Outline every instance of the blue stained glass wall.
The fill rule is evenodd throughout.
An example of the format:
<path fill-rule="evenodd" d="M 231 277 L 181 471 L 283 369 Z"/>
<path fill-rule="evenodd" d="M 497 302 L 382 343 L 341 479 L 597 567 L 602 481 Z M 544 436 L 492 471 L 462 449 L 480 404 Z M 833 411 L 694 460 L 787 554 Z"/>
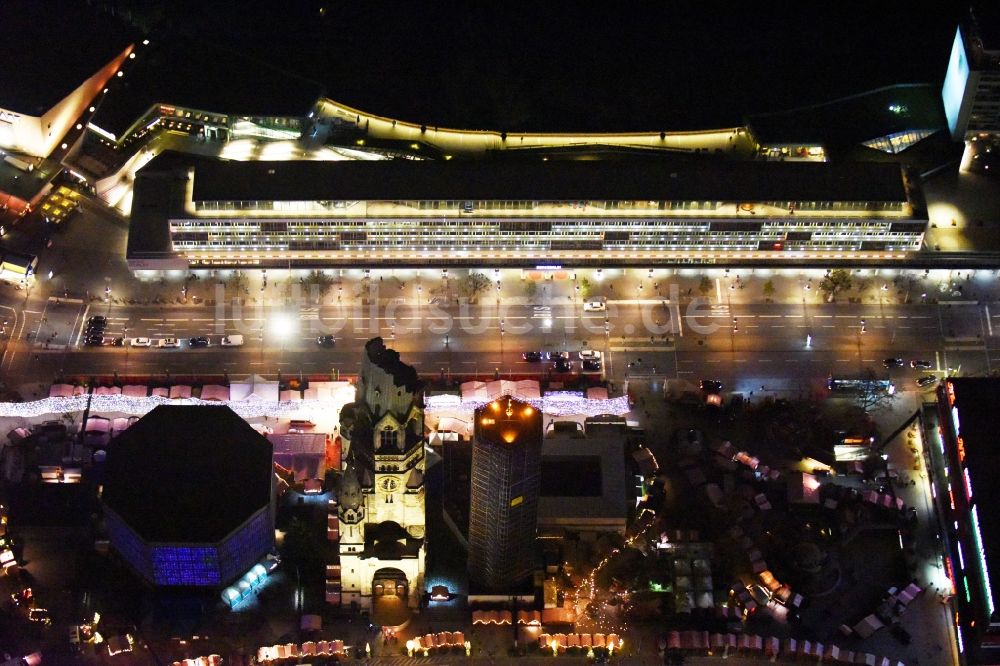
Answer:
<path fill-rule="evenodd" d="M 250 518 L 245 525 L 227 537 L 219 546 L 219 568 L 223 584 L 228 582 L 243 574 L 273 547 L 274 531 L 269 505 Z"/>
<path fill-rule="evenodd" d="M 113 510 L 105 509 L 106 526 L 110 541 L 122 558 L 126 560 L 136 572 L 148 580 L 152 580 L 152 570 L 150 564 L 150 548 Z"/>
<path fill-rule="evenodd" d="M 178 546 L 154 546 L 152 554 L 153 582 L 158 585 L 187 586 L 215 586 L 220 584 L 220 575 L 217 548 L 210 546 L 176 545 Z"/>

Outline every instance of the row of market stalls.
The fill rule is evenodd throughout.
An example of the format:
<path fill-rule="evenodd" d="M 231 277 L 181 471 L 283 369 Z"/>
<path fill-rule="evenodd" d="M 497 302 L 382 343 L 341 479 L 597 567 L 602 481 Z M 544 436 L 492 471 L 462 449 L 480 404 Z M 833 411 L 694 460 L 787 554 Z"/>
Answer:
<path fill-rule="evenodd" d="M 233 401 L 256 400 L 275 402 L 294 402 L 313 400 L 322 400 L 332 398 L 337 389 L 348 382 L 314 382 L 304 390 L 281 390 L 278 381 L 269 381 L 255 375 L 245 379 L 232 382 L 228 385 L 214 384 L 201 385 L 177 384 L 167 387 L 150 387 L 146 385 L 136 384 L 120 386 L 98 386 L 93 388 L 93 395 L 99 396 L 120 395 L 136 398 L 155 397 L 174 399 L 196 398 L 207 401 Z M 60 398 L 87 395 L 87 387 L 68 384 L 55 384 L 50 387 L 49 398 Z"/>
<path fill-rule="evenodd" d="M 172 666 L 220 666 L 223 662 L 221 655 L 213 654 L 211 655 L 185 659 L 182 661 L 177 661 L 173 662 Z"/>
<path fill-rule="evenodd" d="M 291 643 L 282 645 L 265 646 L 258 649 L 257 660 L 258 664 L 270 664 L 288 662 L 298 663 L 300 658 L 314 656 L 343 656 L 347 653 L 343 639 L 331 641 L 307 641 L 300 645 Z"/>
<path fill-rule="evenodd" d="M 622 417 L 632 409 L 627 396 L 609 397 L 608 390 L 602 386 L 591 387 L 584 390 L 562 390 L 542 392 L 538 380 L 496 380 L 491 382 L 470 381 L 461 384 L 458 392 L 443 392 L 430 394 L 425 397 L 425 420 L 431 432 L 430 440 L 432 444 L 439 444 L 444 441 L 471 437 L 473 428 L 473 417 L 475 410 L 499 398 L 509 396 L 528 403 L 541 411 L 546 417 L 571 416 L 591 417 L 611 414 Z"/>
<path fill-rule="evenodd" d="M 544 650 L 550 650 L 554 653 L 563 652 L 576 648 L 583 650 L 594 648 L 602 648 L 611 651 L 620 650 L 625 642 L 616 634 L 610 634 L 606 635 L 602 633 L 588 634 L 580 634 L 572 633 L 568 634 L 558 633 L 556 634 L 541 634 L 538 638 L 538 647 Z"/>
<path fill-rule="evenodd" d="M 517 621 L 518 625 L 539 626 L 546 624 L 573 624 L 576 620 L 576 614 L 572 609 L 558 607 L 556 608 L 547 608 L 543 610 L 521 610 L 517 612 Z M 508 610 L 477 610 L 472 613 L 472 624 L 495 625 L 511 625 L 513 618 L 512 612 Z"/>
<path fill-rule="evenodd" d="M 873 613 L 866 616 L 852 627 L 842 626 L 840 631 L 846 635 L 856 634 L 862 638 L 867 638 L 881 629 L 899 622 L 911 603 L 924 589 L 912 581 L 908 586 L 900 590 L 895 587 L 890 588 L 885 597 Z"/>
<path fill-rule="evenodd" d="M 119 413 L 129 415 L 143 415 L 161 404 L 205 405 L 224 404 L 245 419 L 267 417 L 297 420 L 319 419 L 328 421 L 338 415 L 344 404 L 354 402 L 355 386 L 347 381 L 312 381 L 305 390 L 280 390 L 278 382 L 265 380 L 256 375 L 225 385 L 206 385 L 200 386 L 180 384 L 169 387 L 148 387 L 144 385 L 97 386 L 89 394 L 87 388 L 66 384 L 56 384 L 51 387 L 49 397 L 36 401 L 13 403 L 0 403 L 0 416 L 30 418 L 54 414 L 76 413 L 86 410 L 96 414 Z"/>
<path fill-rule="evenodd" d="M 658 643 L 661 650 L 685 651 L 710 655 L 720 655 L 724 657 L 737 654 L 759 656 L 774 660 L 778 658 L 788 659 L 811 658 L 824 663 L 847 664 L 856 664 L 868 666 L 905 666 L 902 662 L 895 661 L 866 652 L 845 650 L 836 645 L 789 638 L 766 637 L 758 635 L 710 632 L 689 630 L 685 631 L 671 631 Z"/>

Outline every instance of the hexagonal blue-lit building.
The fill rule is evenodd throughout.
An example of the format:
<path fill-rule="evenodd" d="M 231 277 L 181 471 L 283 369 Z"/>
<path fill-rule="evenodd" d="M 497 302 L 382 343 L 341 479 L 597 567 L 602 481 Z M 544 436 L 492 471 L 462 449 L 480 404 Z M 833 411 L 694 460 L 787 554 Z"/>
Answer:
<path fill-rule="evenodd" d="M 156 586 L 224 586 L 244 573 L 271 550 L 274 540 L 274 498 L 271 443 L 226 406 L 161 406 L 155 408 L 109 444 L 102 498 L 106 525 L 112 547 L 145 581 Z"/>

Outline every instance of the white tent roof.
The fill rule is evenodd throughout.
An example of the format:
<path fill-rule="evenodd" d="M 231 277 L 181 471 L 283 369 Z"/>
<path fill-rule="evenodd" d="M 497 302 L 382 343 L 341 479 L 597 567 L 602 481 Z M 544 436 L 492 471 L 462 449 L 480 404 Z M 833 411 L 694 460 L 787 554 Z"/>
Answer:
<path fill-rule="evenodd" d="M 277 381 L 268 381 L 258 375 L 253 375 L 237 382 L 231 382 L 230 387 L 230 401 L 238 401 L 250 399 L 279 402 L 279 385 Z"/>
<path fill-rule="evenodd" d="M 229 399 L 230 392 L 227 387 L 220 385 L 206 385 L 202 387 L 200 397 L 203 400 L 216 400 L 225 401 Z"/>

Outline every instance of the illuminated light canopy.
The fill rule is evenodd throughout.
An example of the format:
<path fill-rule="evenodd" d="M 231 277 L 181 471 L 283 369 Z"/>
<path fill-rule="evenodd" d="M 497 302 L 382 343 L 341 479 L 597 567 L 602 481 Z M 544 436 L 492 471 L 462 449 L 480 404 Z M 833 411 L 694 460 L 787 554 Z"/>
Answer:
<path fill-rule="evenodd" d="M 266 401 L 255 398 L 237 401 L 207 401 L 194 398 L 173 399 L 157 396 L 135 397 L 120 395 L 94 395 L 90 396 L 90 412 L 95 413 L 116 412 L 141 416 L 160 405 L 192 405 L 208 407 L 226 405 L 244 419 L 270 417 L 290 418 L 317 413 L 339 413 L 340 408 L 351 400 L 342 395 L 339 399 L 316 399 L 296 401 Z M 21 403 L 0 403 L 0 415 L 29 418 L 52 414 L 82 412 L 87 406 L 89 396 L 85 394 L 71 397 L 56 397 Z"/>
<path fill-rule="evenodd" d="M 621 416 L 627 414 L 632 409 L 627 396 L 604 399 L 585 398 L 582 392 L 566 391 L 547 393 L 540 398 L 528 398 L 513 396 L 529 404 L 532 408 L 550 416 L 567 416 L 572 415 L 595 416 L 610 414 Z M 465 412 L 470 418 L 477 409 L 496 404 L 495 410 L 500 411 L 500 405 L 486 400 L 469 399 L 456 401 L 456 395 L 437 395 L 424 397 L 426 414 L 433 415 L 453 414 L 457 411 Z"/>

